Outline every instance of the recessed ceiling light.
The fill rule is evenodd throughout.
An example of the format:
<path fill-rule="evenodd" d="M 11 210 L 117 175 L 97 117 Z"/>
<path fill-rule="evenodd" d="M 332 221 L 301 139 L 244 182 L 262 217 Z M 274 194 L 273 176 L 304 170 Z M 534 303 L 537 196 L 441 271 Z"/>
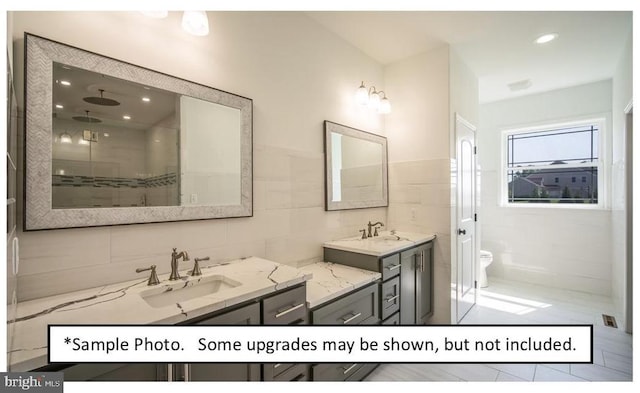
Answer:
<path fill-rule="evenodd" d="M 547 33 L 549 34 L 545 34 L 539 37 L 535 40 L 535 43 L 540 44 L 548 43 L 549 42 L 555 40 L 558 36 L 558 34 L 556 33 Z"/>
<path fill-rule="evenodd" d="M 108 133 L 103 133 L 104 138 L 105 137 L 109 137 L 111 135 Z"/>
<path fill-rule="evenodd" d="M 129 120 L 132 118 L 128 115 L 124 115 L 123 118 L 125 120 Z"/>
<path fill-rule="evenodd" d="M 65 80 L 61 80 L 60 83 L 61 84 L 65 86 L 70 86 L 71 84 L 70 82 Z"/>
<path fill-rule="evenodd" d="M 150 98 L 148 97 L 142 97 L 142 101 L 145 102 L 150 102 Z"/>
<path fill-rule="evenodd" d="M 57 104 L 54 106 L 58 109 L 62 109 L 64 108 L 63 105 L 59 104 Z"/>
<path fill-rule="evenodd" d="M 532 86 L 532 83 L 530 79 L 526 79 L 508 84 L 509 89 L 512 91 L 524 90 Z"/>

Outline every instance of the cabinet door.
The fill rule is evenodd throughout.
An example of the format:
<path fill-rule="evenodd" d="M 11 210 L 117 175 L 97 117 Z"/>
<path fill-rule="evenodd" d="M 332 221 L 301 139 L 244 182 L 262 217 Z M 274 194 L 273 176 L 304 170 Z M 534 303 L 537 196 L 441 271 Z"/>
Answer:
<path fill-rule="evenodd" d="M 400 325 L 414 325 L 416 321 L 415 317 L 416 303 L 415 304 L 416 294 L 415 266 L 416 260 L 416 249 L 414 248 L 401 253 L 400 264 L 401 262 L 400 277 Z"/>
<path fill-rule="evenodd" d="M 428 318 L 432 315 L 433 309 L 433 285 L 432 281 L 433 277 L 433 247 L 431 242 L 427 244 L 419 247 L 415 255 L 416 261 L 415 277 L 416 281 L 415 287 L 416 291 L 415 297 L 416 305 L 416 324 L 424 324 Z"/>
<path fill-rule="evenodd" d="M 189 376 L 188 381 L 258 381 L 261 379 L 260 372 L 260 364 L 246 363 L 197 363 L 199 364 L 179 365 L 176 369 L 176 376 L 183 376 L 186 370 Z M 260 325 L 260 303 L 255 303 L 244 307 L 210 318 L 194 323 L 197 325 Z"/>
<path fill-rule="evenodd" d="M 64 374 L 64 381 L 150 381 L 167 380 L 167 364 L 154 364 L 150 363 L 134 364 L 98 363 L 87 363 L 85 364 L 78 364 L 61 370 Z"/>

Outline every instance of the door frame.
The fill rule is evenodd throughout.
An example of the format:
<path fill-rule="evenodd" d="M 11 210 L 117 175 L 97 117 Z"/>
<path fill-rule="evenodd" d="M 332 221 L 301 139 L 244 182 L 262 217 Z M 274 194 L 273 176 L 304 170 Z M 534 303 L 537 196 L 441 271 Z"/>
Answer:
<path fill-rule="evenodd" d="M 625 274 L 624 311 L 625 331 L 631 334 L 633 330 L 633 288 L 632 286 L 633 278 L 633 190 L 634 186 L 633 181 L 633 120 L 633 103 L 631 100 L 624 109 L 625 118 L 625 212 L 626 219 L 625 260 Z"/>
<path fill-rule="evenodd" d="M 472 171 L 475 175 L 473 185 L 473 194 L 474 211 L 477 215 L 477 209 L 479 205 L 479 196 L 478 192 L 479 188 L 478 179 L 479 174 L 478 170 L 476 142 L 477 138 L 477 128 L 458 113 L 456 112 L 454 116 L 453 150 L 455 157 L 451 170 L 452 182 L 452 198 L 455 202 L 451 208 L 451 272 L 451 324 L 457 324 L 465 316 L 458 317 L 458 306 L 459 302 L 458 295 L 458 263 L 458 236 L 457 232 L 459 223 L 458 216 L 458 192 L 459 180 L 457 175 L 458 169 L 457 126 L 458 122 L 462 124 L 474 132 L 474 142 L 473 167 Z M 472 308 L 477 304 L 478 290 L 477 285 L 479 278 L 479 257 L 480 243 L 478 239 L 480 234 L 478 222 L 477 218 L 473 224 L 475 236 L 473 269 L 474 283 L 473 303 Z"/>

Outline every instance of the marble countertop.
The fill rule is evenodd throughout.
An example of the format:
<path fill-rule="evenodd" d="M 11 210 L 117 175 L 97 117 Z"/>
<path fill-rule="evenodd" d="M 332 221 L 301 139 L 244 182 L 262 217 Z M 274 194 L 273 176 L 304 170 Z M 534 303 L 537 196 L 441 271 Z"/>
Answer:
<path fill-rule="evenodd" d="M 152 288 L 160 288 L 175 285 L 177 281 L 168 281 L 168 274 L 159 275 L 160 284 L 153 287 L 147 286 L 147 279 L 126 282 L 18 303 L 12 345 L 9 351 L 9 370 L 14 371 L 27 371 L 47 364 L 47 324 L 175 324 L 298 284 L 310 279 L 313 273 L 303 270 L 256 257 L 250 257 L 228 262 L 201 267 L 203 275 L 195 277 L 188 276 L 181 278 L 186 287 L 213 275 L 221 275 L 242 284 L 219 292 L 162 307 L 151 307 L 139 294 Z"/>
<path fill-rule="evenodd" d="M 307 283 L 307 304 L 310 309 L 318 306 L 379 279 L 381 275 L 380 273 L 330 262 L 318 262 L 299 268 L 300 272 L 314 276 Z"/>
<path fill-rule="evenodd" d="M 376 256 L 383 256 L 420 244 L 436 239 L 436 234 L 427 234 L 403 232 L 397 232 L 393 235 L 387 231 L 382 231 L 379 236 L 363 239 L 359 236 L 327 242 L 323 243 L 323 247 L 339 250 L 359 253 Z"/>

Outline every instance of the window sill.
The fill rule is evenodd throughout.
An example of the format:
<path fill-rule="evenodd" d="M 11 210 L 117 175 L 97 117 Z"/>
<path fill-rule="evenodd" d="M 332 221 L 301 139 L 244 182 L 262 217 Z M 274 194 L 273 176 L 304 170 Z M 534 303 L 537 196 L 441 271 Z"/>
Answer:
<path fill-rule="evenodd" d="M 513 203 L 503 202 L 498 206 L 502 207 L 520 209 L 556 209 L 579 210 L 590 210 L 607 211 L 611 209 L 600 204 L 589 204 L 557 203 Z"/>

